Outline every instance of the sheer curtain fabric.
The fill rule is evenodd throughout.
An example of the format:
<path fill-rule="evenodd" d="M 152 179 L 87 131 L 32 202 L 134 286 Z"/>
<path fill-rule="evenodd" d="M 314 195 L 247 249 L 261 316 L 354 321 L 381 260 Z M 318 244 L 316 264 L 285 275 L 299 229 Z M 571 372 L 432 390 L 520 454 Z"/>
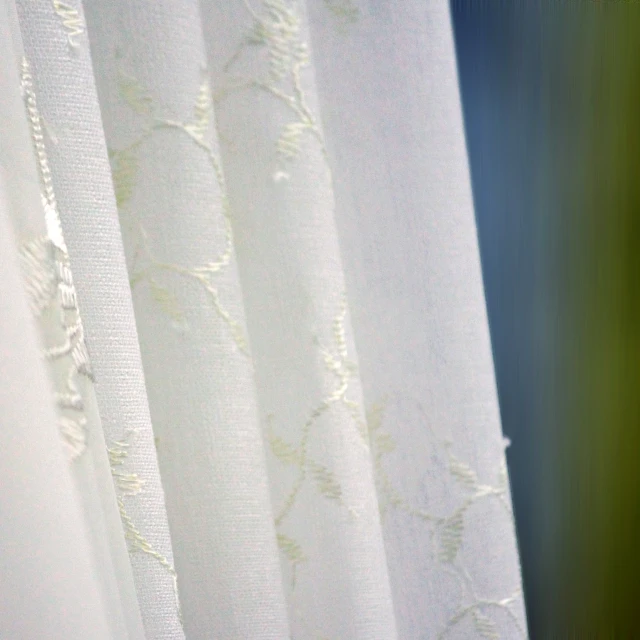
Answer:
<path fill-rule="evenodd" d="M 448 4 L 359 0 L 109 0 L 1 0 L 0 233 L 3 269 L 0 385 L 1 449 L 2 590 L 12 596 L 0 609 L 0 636 L 12 638 L 393 640 L 526 637 L 526 624 L 483 291 Z"/>

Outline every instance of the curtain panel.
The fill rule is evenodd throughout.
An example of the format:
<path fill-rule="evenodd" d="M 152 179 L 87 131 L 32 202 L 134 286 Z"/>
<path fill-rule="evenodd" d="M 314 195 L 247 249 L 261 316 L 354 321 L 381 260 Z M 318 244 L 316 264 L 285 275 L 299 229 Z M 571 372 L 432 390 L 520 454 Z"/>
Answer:
<path fill-rule="evenodd" d="M 486 314 L 448 2 L 349 0 L 0 0 L 0 243 L 3 273 L 0 312 L 1 521 L 0 634 L 3 638 L 380 640 L 527 638 L 519 566 Z"/>

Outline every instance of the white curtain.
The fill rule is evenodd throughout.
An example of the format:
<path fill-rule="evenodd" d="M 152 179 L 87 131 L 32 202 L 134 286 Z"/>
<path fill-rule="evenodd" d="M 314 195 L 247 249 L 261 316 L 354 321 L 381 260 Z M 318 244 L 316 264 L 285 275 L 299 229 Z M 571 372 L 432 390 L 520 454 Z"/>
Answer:
<path fill-rule="evenodd" d="M 448 2 L 349 0 L 70 0 L 0 0 L 0 242 L 2 266 L 0 317 L 0 589 L 0 638 L 389 640 L 525 638 L 526 626 L 476 237 Z"/>

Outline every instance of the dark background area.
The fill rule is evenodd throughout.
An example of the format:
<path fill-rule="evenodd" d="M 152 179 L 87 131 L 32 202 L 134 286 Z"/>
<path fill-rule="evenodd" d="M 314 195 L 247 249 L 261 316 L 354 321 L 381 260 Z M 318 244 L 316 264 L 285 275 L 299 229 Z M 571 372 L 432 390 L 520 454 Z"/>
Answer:
<path fill-rule="evenodd" d="M 640 638 L 640 557 L 637 551 L 640 511 L 640 3 L 579 1 L 513 3 L 452 0 L 451 5 L 486 295 L 504 433 L 513 442 L 507 452 L 531 638 Z"/>

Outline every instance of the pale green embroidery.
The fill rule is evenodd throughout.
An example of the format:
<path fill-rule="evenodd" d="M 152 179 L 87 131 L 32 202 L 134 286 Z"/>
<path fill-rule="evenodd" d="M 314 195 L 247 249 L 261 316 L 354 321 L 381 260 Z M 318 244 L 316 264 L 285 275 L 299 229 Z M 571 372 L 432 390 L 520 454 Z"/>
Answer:
<path fill-rule="evenodd" d="M 485 638 L 488 640 L 500 640 L 500 636 L 496 623 L 484 612 L 492 609 L 506 612 L 511 619 L 520 637 L 525 638 L 528 636 L 511 608 L 521 596 L 520 589 L 509 597 L 499 601 L 486 600 L 478 598 L 471 604 L 460 609 L 447 623 L 446 627 L 437 636 L 437 640 L 445 640 L 453 630 L 455 626 L 462 622 L 465 618 L 470 617 L 476 630 L 481 638 Z"/>
<path fill-rule="evenodd" d="M 293 539 L 282 533 L 277 533 L 277 541 L 279 549 L 284 553 L 291 565 L 292 577 L 292 588 L 295 588 L 297 565 L 305 561 L 307 558 L 304 554 L 300 545 Z"/>
<path fill-rule="evenodd" d="M 87 422 L 84 412 L 84 399 L 76 382 L 79 375 L 92 380 L 91 367 L 84 337 L 84 330 L 79 312 L 66 244 L 64 240 L 46 152 L 41 118 L 37 106 L 32 77 L 28 62 L 23 60 L 21 72 L 21 83 L 38 167 L 42 193 L 41 197 L 47 234 L 24 243 L 20 250 L 21 263 L 28 295 L 34 315 L 45 323 L 45 313 L 58 313 L 63 336 L 59 342 L 44 330 L 45 343 L 44 356 L 51 364 L 55 388 L 54 397 L 58 411 L 58 428 L 71 459 L 77 458 L 86 448 L 86 430 Z M 62 369 L 66 373 L 63 383 L 55 372 Z"/>
<path fill-rule="evenodd" d="M 426 429 L 444 461 L 452 478 L 467 495 L 448 516 L 437 516 L 425 510 L 412 506 L 395 487 L 385 467 L 384 458 L 397 448 L 390 434 L 383 430 L 384 402 L 371 406 L 367 414 L 375 476 L 378 492 L 381 516 L 383 520 L 391 509 L 397 509 L 428 523 L 430 539 L 435 546 L 436 556 L 445 571 L 453 576 L 459 584 L 463 598 L 472 603 L 462 607 L 450 618 L 436 638 L 444 640 L 456 625 L 469 616 L 480 637 L 492 640 L 499 638 L 496 623 L 484 612 L 494 607 L 505 612 L 511 618 L 520 636 L 524 638 L 526 634 L 516 615 L 510 607 L 517 601 L 520 591 L 500 601 L 487 600 L 477 596 L 473 583 L 459 556 L 465 533 L 465 516 L 469 508 L 479 500 L 496 498 L 511 517 L 511 510 L 508 498 L 508 482 L 504 458 L 499 471 L 496 485 L 488 485 L 480 482 L 476 473 L 471 467 L 452 453 L 450 443 L 441 440 L 426 421 Z"/>
<path fill-rule="evenodd" d="M 325 7 L 330 11 L 337 23 L 339 31 L 345 32 L 348 27 L 354 24 L 359 20 L 360 14 L 360 10 L 352 0 L 324 0 Z"/>
<path fill-rule="evenodd" d="M 144 537 L 126 511 L 125 498 L 135 497 L 143 491 L 144 482 L 137 473 L 130 473 L 124 469 L 130 445 L 129 439 L 134 435 L 134 431 L 128 431 L 122 440 L 116 441 L 108 448 L 108 452 L 112 476 L 114 480 L 119 511 L 130 552 L 141 552 L 155 559 L 169 574 L 173 580 L 174 592 L 179 619 L 182 624 L 182 616 L 179 598 L 177 579 L 177 574 L 174 567 L 168 559 L 161 553 Z"/>
<path fill-rule="evenodd" d="M 70 46 L 74 48 L 79 46 L 77 38 L 83 34 L 85 30 L 83 21 L 78 10 L 66 3 L 59 0 L 52 0 L 52 5 L 56 15 L 60 18 L 63 27 L 67 35 L 67 39 Z"/>
<path fill-rule="evenodd" d="M 275 181 L 289 180 L 290 176 L 286 166 L 299 157 L 305 136 L 310 136 L 318 142 L 322 151 L 326 155 L 323 137 L 317 120 L 307 102 L 302 85 L 301 72 L 310 63 L 307 43 L 302 38 L 302 24 L 294 3 L 283 0 L 263 0 L 259 13 L 247 1 L 243 1 L 254 23 L 235 53 L 223 68 L 229 74 L 240 57 L 250 49 L 258 47 L 267 50 L 268 68 L 264 77 L 259 79 L 236 78 L 216 94 L 215 101 L 220 101 L 230 94 L 247 89 L 256 89 L 267 93 L 286 106 L 295 119 L 284 126 L 276 142 L 277 167 L 273 175 Z"/>
<path fill-rule="evenodd" d="M 499 635 L 497 627 L 495 623 L 477 608 L 475 608 L 472 613 L 475 628 L 482 637 L 488 640 L 499 640 Z"/>
<path fill-rule="evenodd" d="M 335 382 L 332 392 L 322 399 L 312 411 L 302 427 L 300 440 L 297 446 L 289 443 L 276 433 L 273 423 L 273 416 L 269 416 L 267 427 L 267 439 L 272 453 L 283 464 L 298 468 L 297 476 L 292 487 L 276 515 L 275 520 L 279 533 L 289 544 L 285 545 L 279 540 L 279 545 L 292 565 L 294 580 L 296 565 L 304 561 L 305 557 L 299 543 L 281 533 L 280 529 L 296 503 L 299 493 L 307 481 L 311 480 L 319 493 L 327 500 L 347 509 L 353 517 L 355 511 L 344 504 L 342 487 L 336 475 L 332 470 L 312 459 L 308 451 L 309 443 L 315 424 L 333 407 L 343 407 L 352 418 L 358 432 L 362 437 L 365 424 L 360 415 L 359 405 L 347 396 L 350 381 L 356 376 L 356 365 L 349 359 L 345 339 L 346 299 L 344 295 L 339 310 L 332 324 L 332 332 L 334 340 L 332 350 L 319 346 L 327 372 L 333 375 Z M 364 437 L 362 443 L 366 444 Z"/>
<path fill-rule="evenodd" d="M 257 10 L 247 0 L 242 0 L 252 20 L 252 24 L 233 55 L 223 68 L 229 80 L 225 86 L 219 89 L 214 98 L 219 103 L 236 92 L 253 90 L 266 93 L 286 108 L 292 119 L 282 127 L 274 145 L 275 159 L 273 178 L 275 182 L 285 182 L 291 180 L 290 169 L 293 163 L 300 160 L 305 141 L 315 141 L 322 153 L 329 182 L 331 177 L 324 140 L 318 120 L 311 110 L 303 88 L 302 73 L 309 64 L 309 48 L 304 40 L 303 25 L 295 2 L 287 0 L 263 0 Z M 303 487 L 308 482 L 326 500 L 348 510 L 353 517 L 356 511 L 344 504 L 343 491 L 335 472 L 312 458 L 308 450 L 314 427 L 333 407 L 340 407 L 347 412 L 361 437 L 363 445 L 368 447 L 367 427 L 358 403 L 350 400 L 347 394 L 350 382 L 356 375 L 356 366 L 348 357 L 345 333 L 345 320 L 347 312 L 346 296 L 343 295 L 340 308 L 332 323 L 333 348 L 327 349 L 318 343 L 318 349 L 326 371 L 334 380 L 332 392 L 318 402 L 302 425 L 297 443 L 288 442 L 275 432 L 273 415 L 267 418 L 267 439 L 272 453 L 282 464 L 296 468 L 297 474 L 292 486 L 275 515 L 279 547 L 291 565 L 293 586 L 295 582 L 296 569 L 306 558 L 300 544 L 282 531 Z M 234 73 L 243 57 L 249 55 L 253 49 L 266 55 L 266 67 L 262 76 L 257 78 L 246 78 Z"/>
<path fill-rule="evenodd" d="M 172 273 L 197 285 L 204 290 L 215 312 L 228 327 L 235 343 L 241 352 L 248 354 L 248 343 L 241 324 L 234 320 L 221 302 L 215 280 L 218 275 L 231 264 L 233 252 L 233 239 L 224 179 L 220 163 L 207 139 L 212 117 L 212 102 L 207 73 L 203 72 L 194 106 L 193 117 L 187 122 L 164 118 L 157 115 L 152 97 L 136 78 L 122 71 L 117 79 L 122 98 L 134 111 L 144 118 L 142 133 L 125 148 L 109 151 L 117 204 L 121 213 L 131 224 L 131 232 L 137 236 L 137 247 L 130 265 L 130 279 L 132 290 L 143 282 L 147 284 L 151 295 L 162 311 L 172 319 L 176 327 L 183 328 L 186 323 L 186 316 L 175 293 L 162 281 L 163 275 Z M 137 219 L 130 205 L 135 192 L 138 170 L 138 150 L 159 130 L 171 130 L 186 136 L 203 152 L 216 178 L 221 194 L 220 212 L 224 226 L 224 246 L 220 255 L 214 260 L 196 267 L 185 266 L 158 259 L 151 247 L 144 227 Z"/>

